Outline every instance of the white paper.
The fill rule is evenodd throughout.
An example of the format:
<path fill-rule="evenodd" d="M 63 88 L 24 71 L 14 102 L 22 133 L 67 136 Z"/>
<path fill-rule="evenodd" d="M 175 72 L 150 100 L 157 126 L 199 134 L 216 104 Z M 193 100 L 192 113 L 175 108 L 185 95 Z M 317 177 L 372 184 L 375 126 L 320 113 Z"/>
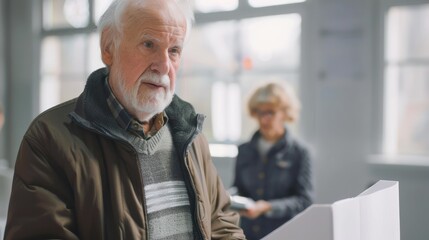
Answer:
<path fill-rule="evenodd" d="M 399 199 L 399 189 L 398 182 L 388 181 L 379 181 L 373 186 L 362 193 L 357 197 L 360 201 L 361 219 L 361 239 L 370 240 L 400 240 Z"/>
<path fill-rule="evenodd" d="M 360 206 L 359 202 L 355 198 L 351 198 L 335 202 L 332 206 L 333 218 L 333 229 L 334 235 L 333 239 L 356 240 L 361 240 L 360 215 Z"/>
<path fill-rule="evenodd" d="M 291 220 L 280 227 L 262 239 L 264 240 L 279 240 L 283 239 L 292 240 L 389 240 L 400 240 L 399 201 L 399 189 L 398 182 L 381 180 L 367 190 L 355 197 L 338 201 L 332 204 L 322 205 L 314 204 Z"/>

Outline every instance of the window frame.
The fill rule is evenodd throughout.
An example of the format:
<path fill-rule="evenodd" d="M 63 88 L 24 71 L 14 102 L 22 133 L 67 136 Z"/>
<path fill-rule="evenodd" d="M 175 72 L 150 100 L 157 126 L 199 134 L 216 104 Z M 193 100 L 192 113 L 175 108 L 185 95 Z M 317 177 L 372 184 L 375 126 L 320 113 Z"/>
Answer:
<path fill-rule="evenodd" d="M 409 154 L 387 154 L 385 151 L 385 141 L 384 137 L 385 131 L 385 89 L 386 85 L 385 80 L 385 71 L 388 64 L 385 59 L 385 48 L 386 46 L 385 41 L 386 19 L 388 12 L 392 7 L 409 6 L 425 4 L 429 4 L 429 0 L 379 0 L 378 3 L 377 25 L 375 29 L 376 35 L 376 43 L 375 47 L 378 48 L 375 65 L 375 77 L 376 81 L 374 85 L 377 93 L 374 97 L 375 106 L 374 109 L 374 126 L 372 130 L 374 134 L 373 151 L 375 154 L 369 157 L 369 162 L 377 164 L 385 164 L 413 166 L 425 166 L 429 165 L 429 155 L 425 156 L 419 155 L 420 156 Z"/>

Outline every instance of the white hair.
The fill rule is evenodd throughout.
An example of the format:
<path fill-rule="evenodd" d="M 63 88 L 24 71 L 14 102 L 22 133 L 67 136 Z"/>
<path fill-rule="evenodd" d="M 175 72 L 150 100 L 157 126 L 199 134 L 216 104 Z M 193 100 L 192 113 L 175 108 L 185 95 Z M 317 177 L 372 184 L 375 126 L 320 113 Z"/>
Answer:
<path fill-rule="evenodd" d="M 111 38 L 106 40 L 111 43 L 115 46 L 117 46 L 120 39 L 121 39 L 122 35 L 121 21 L 125 10 L 128 5 L 133 2 L 138 2 L 143 3 L 148 0 L 113 0 L 110 5 L 101 17 L 98 24 L 98 30 L 100 34 L 100 41 L 101 39 L 102 33 L 105 29 L 109 29 L 114 32 L 108 36 Z M 171 1 L 176 1 L 178 5 L 180 10 L 184 15 L 186 19 L 187 27 L 186 31 L 185 40 L 187 39 L 191 30 L 194 19 L 193 8 L 190 0 L 168 0 Z M 168 1 L 166 0 L 157 0 L 160 1 Z"/>

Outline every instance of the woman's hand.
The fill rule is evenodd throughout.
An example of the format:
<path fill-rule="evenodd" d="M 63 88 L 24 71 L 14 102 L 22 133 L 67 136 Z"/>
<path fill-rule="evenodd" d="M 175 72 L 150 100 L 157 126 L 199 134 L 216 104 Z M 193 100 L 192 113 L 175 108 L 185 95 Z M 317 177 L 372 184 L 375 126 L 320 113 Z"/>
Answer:
<path fill-rule="evenodd" d="M 252 219 L 254 219 L 267 212 L 271 210 L 271 205 L 269 202 L 262 200 L 257 200 L 254 205 L 246 210 L 242 211 L 240 211 L 240 215 Z"/>

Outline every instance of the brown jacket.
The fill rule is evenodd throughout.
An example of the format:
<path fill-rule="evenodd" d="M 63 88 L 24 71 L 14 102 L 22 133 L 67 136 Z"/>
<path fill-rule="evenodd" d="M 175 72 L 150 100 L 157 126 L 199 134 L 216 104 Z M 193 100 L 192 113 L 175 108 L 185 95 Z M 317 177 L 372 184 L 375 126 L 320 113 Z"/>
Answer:
<path fill-rule="evenodd" d="M 106 76 L 104 70 L 98 70 L 90 76 L 84 91 L 78 98 L 61 104 L 43 113 L 33 121 L 23 139 L 17 158 L 5 234 L 6 239 L 147 239 L 147 221 L 142 179 L 140 175 L 136 151 L 124 139 L 118 126 L 109 111 L 103 91 L 103 81 Z M 191 208 L 198 231 L 197 239 L 246 239 L 238 225 L 238 215 L 227 210 L 229 199 L 211 161 L 207 142 L 201 132 L 203 116 L 195 113 L 191 106 L 176 96 L 166 110 L 175 146 L 178 151 L 190 198 Z"/>

